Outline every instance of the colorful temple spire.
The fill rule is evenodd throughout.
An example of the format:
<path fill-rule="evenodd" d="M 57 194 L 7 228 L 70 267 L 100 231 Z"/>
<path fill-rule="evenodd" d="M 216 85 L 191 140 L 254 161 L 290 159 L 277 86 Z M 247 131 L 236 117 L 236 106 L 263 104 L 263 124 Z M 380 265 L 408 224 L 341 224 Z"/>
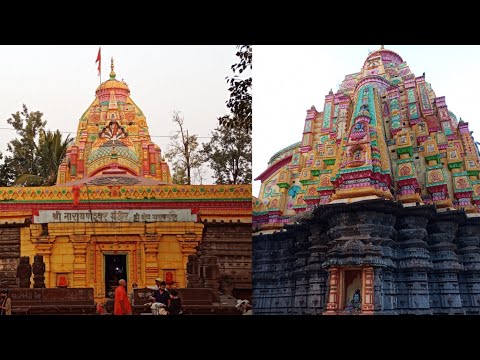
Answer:
<path fill-rule="evenodd" d="M 295 214 L 312 209 L 315 205 L 378 198 L 399 200 L 406 206 L 421 204 L 434 204 L 437 209 L 464 209 L 468 212 L 479 212 L 480 196 L 480 158 L 467 122 L 458 119 L 448 108 L 445 97 L 437 97 L 425 75 L 415 76 L 399 54 L 381 45 L 379 50 L 369 53 L 360 71 L 356 73 L 347 75 L 335 93 L 331 90 L 327 93 L 321 112 L 313 106 L 307 111 L 301 142 L 276 153 L 265 171 L 256 178 L 262 181 L 259 197 L 254 200 L 254 216 L 262 227 L 281 227 Z"/>
<path fill-rule="evenodd" d="M 106 178 L 102 182 L 114 181 L 118 184 L 131 184 L 141 182 L 171 183 L 171 177 L 169 167 L 165 160 L 159 147 L 151 141 L 145 116 L 141 110 L 130 97 L 130 89 L 124 81 L 117 80 L 112 56 L 110 78 L 99 85 L 96 91 L 94 100 L 80 120 L 76 138 L 74 144 L 67 149 L 67 156 L 59 168 L 57 184 L 77 185 L 94 181 L 98 177 Z"/>

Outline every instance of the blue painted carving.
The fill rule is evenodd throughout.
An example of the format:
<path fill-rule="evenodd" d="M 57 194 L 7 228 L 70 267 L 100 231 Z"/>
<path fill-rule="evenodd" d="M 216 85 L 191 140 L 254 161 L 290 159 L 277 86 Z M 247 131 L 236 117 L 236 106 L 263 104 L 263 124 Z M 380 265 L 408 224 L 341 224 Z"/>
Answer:
<path fill-rule="evenodd" d="M 288 191 L 288 195 L 294 199 L 299 192 L 300 192 L 301 188 L 300 186 L 296 185 L 295 185 L 291 187 L 290 188 Z"/>

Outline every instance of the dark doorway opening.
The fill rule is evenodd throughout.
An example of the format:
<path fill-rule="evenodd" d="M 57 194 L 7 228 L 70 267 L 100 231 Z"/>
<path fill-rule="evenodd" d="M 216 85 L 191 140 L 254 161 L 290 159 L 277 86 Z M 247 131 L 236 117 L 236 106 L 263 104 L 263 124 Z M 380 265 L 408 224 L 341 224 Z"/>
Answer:
<path fill-rule="evenodd" d="M 344 295 L 345 293 L 344 301 L 345 305 L 350 305 L 354 294 L 356 289 L 359 289 L 362 294 L 362 270 L 346 270 L 345 273 L 345 283 L 344 281 L 345 286 Z"/>
<path fill-rule="evenodd" d="M 114 298 L 114 290 L 118 285 L 118 281 L 121 279 L 128 281 L 127 276 L 127 262 L 126 255 L 105 255 L 105 291 L 106 297 L 110 298 Z"/>

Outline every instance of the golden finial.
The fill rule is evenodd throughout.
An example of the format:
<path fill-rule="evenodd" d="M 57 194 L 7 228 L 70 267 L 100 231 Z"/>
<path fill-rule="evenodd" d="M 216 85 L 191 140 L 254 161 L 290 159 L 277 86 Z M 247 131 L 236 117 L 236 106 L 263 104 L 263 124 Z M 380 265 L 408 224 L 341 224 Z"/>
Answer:
<path fill-rule="evenodd" d="M 112 56 L 111 61 L 111 67 L 110 78 L 113 79 L 117 76 L 116 75 L 114 71 L 114 61 Z"/>
<path fill-rule="evenodd" d="M 384 45 L 381 45 L 380 50 L 383 50 L 384 49 Z"/>

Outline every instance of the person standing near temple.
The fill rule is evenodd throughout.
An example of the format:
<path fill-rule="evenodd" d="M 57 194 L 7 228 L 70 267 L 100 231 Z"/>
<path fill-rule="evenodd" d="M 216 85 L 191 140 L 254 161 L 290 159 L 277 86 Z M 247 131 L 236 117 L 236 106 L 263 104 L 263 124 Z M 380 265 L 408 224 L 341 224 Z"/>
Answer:
<path fill-rule="evenodd" d="M 115 296 L 114 305 L 114 315 L 132 315 L 132 310 L 129 298 L 126 291 L 126 281 L 123 279 L 119 279 L 119 286 L 115 289 L 114 298 Z"/>
<path fill-rule="evenodd" d="M 156 302 L 164 304 L 166 306 L 168 306 L 170 298 L 170 294 L 166 289 L 166 282 L 159 278 L 158 277 L 155 281 L 157 286 L 158 286 L 158 290 L 154 290 L 153 298 Z"/>
<path fill-rule="evenodd" d="M 1 295 L 0 310 L 0 314 L 3 315 L 12 315 L 11 310 L 11 299 L 8 295 L 8 290 L 2 290 Z"/>
<path fill-rule="evenodd" d="M 133 283 L 132 286 L 132 292 L 130 294 L 130 299 L 131 305 L 134 305 L 134 290 L 138 287 L 137 283 Z"/>
<path fill-rule="evenodd" d="M 182 309 L 181 300 L 178 295 L 178 292 L 174 289 L 173 288 L 170 292 L 170 300 L 167 309 L 169 315 L 179 315 L 183 313 Z"/>

